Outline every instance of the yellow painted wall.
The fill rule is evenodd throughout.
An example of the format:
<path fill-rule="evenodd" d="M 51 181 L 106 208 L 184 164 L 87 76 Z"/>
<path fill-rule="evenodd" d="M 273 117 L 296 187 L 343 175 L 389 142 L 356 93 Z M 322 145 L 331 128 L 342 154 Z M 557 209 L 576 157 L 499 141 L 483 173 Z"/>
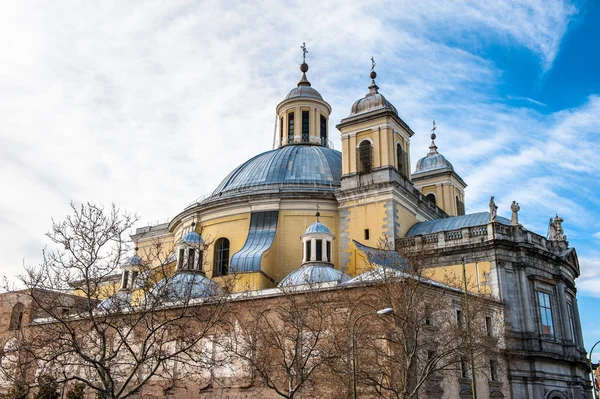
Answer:
<path fill-rule="evenodd" d="M 448 174 L 441 174 L 439 175 L 417 180 L 416 183 L 422 194 L 426 195 L 432 193 L 436 196 L 436 205 L 449 215 L 454 216 L 458 216 L 458 210 L 456 204 L 457 195 L 464 204 L 464 188 L 460 187 L 458 182 Z"/>
<path fill-rule="evenodd" d="M 278 226 L 274 244 L 277 248 L 277 252 L 273 271 L 269 273 L 275 280 L 280 281 L 291 272 L 299 268 L 302 262 L 302 245 L 301 236 L 309 226 L 316 221 L 315 211 L 301 210 L 280 210 L 279 215 Z M 333 264 L 339 266 L 338 248 L 339 238 L 339 215 L 337 211 L 327 211 L 321 210 L 320 222 L 329 228 L 331 232 L 336 238 L 332 243 L 332 252 Z"/>
<path fill-rule="evenodd" d="M 466 264 L 467 285 L 470 292 L 489 294 L 491 293 L 491 288 L 489 284 L 489 275 L 491 268 L 491 264 L 488 260 L 483 262 L 469 263 Z M 463 273 L 462 264 L 456 264 L 458 265 L 443 266 L 425 269 L 423 273 L 425 277 L 444 283 L 457 282 L 461 289 L 463 286 Z"/>

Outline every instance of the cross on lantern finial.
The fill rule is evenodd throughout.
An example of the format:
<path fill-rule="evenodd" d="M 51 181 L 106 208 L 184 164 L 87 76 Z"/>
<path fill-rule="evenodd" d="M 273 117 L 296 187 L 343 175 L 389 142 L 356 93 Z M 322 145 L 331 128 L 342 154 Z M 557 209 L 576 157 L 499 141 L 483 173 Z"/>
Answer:
<path fill-rule="evenodd" d="M 434 119 L 433 122 L 433 126 L 431 130 L 432 134 L 435 134 L 435 130 L 437 129 L 437 127 Z"/>
<path fill-rule="evenodd" d="M 375 63 L 374 57 L 371 57 L 372 66 L 371 71 L 374 71 L 375 65 L 376 67 L 376 61 Z"/>
<path fill-rule="evenodd" d="M 306 57 L 306 55 L 308 52 L 306 48 L 304 41 L 302 46 L 299 47 L 302 49 L 303 55 L 303 63 L 305 63 Z"/>

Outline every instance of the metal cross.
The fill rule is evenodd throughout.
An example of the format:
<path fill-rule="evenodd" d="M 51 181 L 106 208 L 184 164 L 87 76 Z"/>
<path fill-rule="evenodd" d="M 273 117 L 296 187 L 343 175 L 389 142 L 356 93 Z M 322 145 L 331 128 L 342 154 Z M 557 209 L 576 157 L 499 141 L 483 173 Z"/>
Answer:
<path fill-rule="evenodd" d="M 437 127 L 434 119 L 433 124 L 433 128 L 431 130 L 432 134 L 434 134 L 436 129 L 437 129 Z"/>
<path fill-rule="evenodd" d="M 304 41 L 302 46 L 299 47 L 302 49 L 303 53 L 303 63 L 305 63 L 306 54 L 308 53 L 307 49 L 306 48 Z"/>
<path fill-rule="evenodd" d="M 371 57 L 372 66 L 371 71 L 374 71 L 375 65 L 376 67 L 376 61 L 375 63 L 374 57 Z"/>

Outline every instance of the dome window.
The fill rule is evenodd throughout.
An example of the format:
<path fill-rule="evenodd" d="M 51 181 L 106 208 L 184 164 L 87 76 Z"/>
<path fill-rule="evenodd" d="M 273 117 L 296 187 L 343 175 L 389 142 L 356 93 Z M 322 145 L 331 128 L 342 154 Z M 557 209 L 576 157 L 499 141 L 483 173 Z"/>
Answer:
<path fill-rule="evenodd" d="M 369 173 L 372 168 L 372 146 L 369 140 L 364 140 L 359 144 L 358 151 L 358 171 L 360 174 Z"/>
<path fill-rule="evenodd" d="M 327 120 L 325 116 L 321 115 L 320 118 L 320 137 L 321 145 L 326 146 L 328 145 L 327 134 Z"/>
<path fill-rule="evenodd" d="M 215 247 L 214 264 L 214 271 L 213 276 L 224 276 L 228 274 L 229 264 L 229 260 L 230 244 L 228 238 L 220 238 L 216 243 Z"/>
<path fill-rule="evenodd" d="M 279 123 L 280 133 L 280 140 L 279 144 L 281 145 L 283 144 L 284 132 L 284 122 L 283 117 L 280 117 Z"/>
<path fill-rule="evenodd" d="M 306 143 L 310 142 L 309 141 L 309 111 L 302 111 L 302 129 L 301 142 Z"/>
<path fill-rule="evenodd" d="M 288 138 L 287 142 L 289 143 L 293 143 L 294 139 L 294 112 L 290 112 L 288 115 Z"/>

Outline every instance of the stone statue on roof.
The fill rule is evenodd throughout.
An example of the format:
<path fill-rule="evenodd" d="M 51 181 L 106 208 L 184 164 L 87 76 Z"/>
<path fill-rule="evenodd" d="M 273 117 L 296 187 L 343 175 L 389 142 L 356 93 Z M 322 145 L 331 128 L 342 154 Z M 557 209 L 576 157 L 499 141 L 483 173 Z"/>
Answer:
<path fill-rule="evenodd" d="M 513 226 L 517 226 L 519 225 L 518 218 L 518 212 L 520 211 L 520 207 L 518 203 L 515 201 L 513 201 L 511 207 L 512 214 L 511 219 L 511 225 Z"/>
<path fill-rule="evenodd" d="M 494 200 L 494 196 L 491 196 L 490 199 L 489 203 L 490 215 L 490 221 L 495 221 L 496 219 L 498 206 L 496 205 Z"/>

